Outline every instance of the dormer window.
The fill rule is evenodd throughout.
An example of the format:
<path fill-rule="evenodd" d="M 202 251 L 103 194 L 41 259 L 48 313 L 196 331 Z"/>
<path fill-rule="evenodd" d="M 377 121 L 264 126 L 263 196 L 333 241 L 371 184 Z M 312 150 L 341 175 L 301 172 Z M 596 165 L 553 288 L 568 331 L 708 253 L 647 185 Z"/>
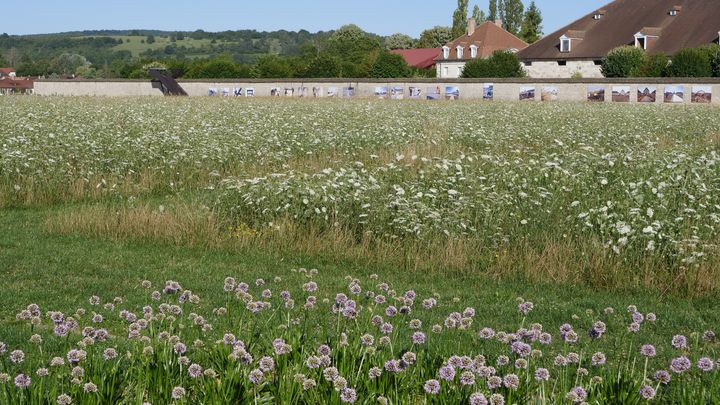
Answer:
<path fill-rule="evenodd" d="M 456 50 L 457 52 L 457 58 L 462 60 L 464 52 L 464 48 L 461 46 L 457 46 Z"/>
<path fill-rule="evenodd" d="M 470 48 L 471 54 L 471 58 L 477 58 L 478 51 L 478 47 L 475 45 L 471 45 Z"/>
<path fill-rule="evenodd" d="M 594 20 L 599 20 L 605 15 L 606 11 L 607 10 L 601 9 L 596 12 L 593 17 Z"/>
<path fill-rule="evenodd" d="M 678 13 L 677 10 L 670 10 L 669 15 L 672 16 L 677 16 Z"/>
<path fill-rule="evenodd" d="M 560 52 L 564 53 L 568 53 L 571 52 L 571 39 L 564 35 L 560 38 Z"/>
<path fill-rule="evenodd" d="M 635 47 L 640 48 L 644 50 L 647 50 L 647 36 L 640 35 L 636 35 L 635 38 Z"/>
<path fill-rule="evenodd" d="M 674 6 L 669 12 L 668 14 L 671 16 L 677 16 L 681 10 L 683 8 L 680 6 Z"/>
<path fill-rule="evenodd" d="M 449 47 L 445 46 L 442 48 L 443 54 L 443 58 L 445 59 L 449 59 L 450 49 Z"/>

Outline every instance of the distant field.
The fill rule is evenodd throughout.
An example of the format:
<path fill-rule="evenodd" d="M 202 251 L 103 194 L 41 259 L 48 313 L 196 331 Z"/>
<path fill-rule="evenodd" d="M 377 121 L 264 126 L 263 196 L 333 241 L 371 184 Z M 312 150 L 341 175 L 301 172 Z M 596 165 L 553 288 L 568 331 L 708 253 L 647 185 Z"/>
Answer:
<path fill-rule="evenodd" d="M 371 403 L 416 404 L 517 403 L 647 403 L 717 404 L 720 385 L 717 300 L 720 296 L 720 109 L 709 106 L 395 101 L 196 98 L 72 98 L 2 97 L 0 107 L 0 281 L 0 403 L 153 403 Z"/>

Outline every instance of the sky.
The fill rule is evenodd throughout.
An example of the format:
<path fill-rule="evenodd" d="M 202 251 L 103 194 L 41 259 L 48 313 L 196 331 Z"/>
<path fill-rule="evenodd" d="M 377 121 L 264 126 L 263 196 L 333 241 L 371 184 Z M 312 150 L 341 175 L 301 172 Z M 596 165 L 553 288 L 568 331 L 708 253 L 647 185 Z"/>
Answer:
<path fill-rule="evenodd" d="M 19 35 L 102 29 L 153 29 L 173 31 L 193 31 L 197 29 L 214 32 L 227 30 L 254 29 L 261 31 L 286 30 L 294 31 L 305 29 L 312 32 L 332 30 L 348 23 L 355 23 L 367 31 L 382 35 L 388 35 L 398 32 L 417 38 L 423 30 L 438 25 L 451 25 L 451 16 L 457 4 L 456 0 L 235 0 L 119 0 L 113 1 L 91 0 L 26 0 L 11 9 L 22 10 L 22 18 L 4 18 L 0 27 L 0 32 Z M 544 33 L 550 33 L 609 2 L 609 0 L 535 0 L 544 17 Z M 470 0 L 470 11 L 475 3 L 487 10 L 489 0 Z"/>

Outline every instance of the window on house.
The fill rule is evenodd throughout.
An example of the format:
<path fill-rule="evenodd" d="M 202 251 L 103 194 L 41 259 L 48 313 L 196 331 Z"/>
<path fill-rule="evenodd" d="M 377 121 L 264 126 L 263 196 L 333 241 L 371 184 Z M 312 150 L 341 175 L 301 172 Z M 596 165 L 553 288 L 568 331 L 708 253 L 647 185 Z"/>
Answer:
<path fill-rule="evenodd" d="M 678 11 L 676 10 L 670 10 L 669 15 L 672 16 L 676 16 L 678 15 Z"/>
<path fill-rule="evenodd" d="M 450 48 L 446 47 L 443 47 L 443 57 L 444 59 L 448 59 L 449 58 Z"/>
<path fill-rule="evenodd" d="M 443 77 L 448 77 L 449 75 L 449 67 L 445 66 L 444 68 L 443 66 Z"/>
<path fill-rule="evenodd" d="M 601 66 L 603 63 L 603 61 L 601 60 L 594 60 L 594 65 L 597 66 Z"/>
<path fill-rule="evenodd" d="M 471 53 L 471 58 L 477 58 L 477 48 L 476 46 L 472 46 L 470 47 Z"/>
<path fill-rule="evenodd" d="M 459 46 L 456 48 L 457 52 L 457 57 L 458 59 L 462 59 L 463 58 L 464 48 L 460 46 Z"/>
<path fill-rule="evenodd" d="M 647 48 L 647 37 L 645 36 L 639 36 L 637 37 L 636 38 L 636 47 L 646 50 Z"/>
<path fill-rule="evenodd" d="M 557 61 L 558 66 L 565 66 L 567 65 L 567 61 L 563 60 L 558 60 L 560 61 Z"/>
<path fill-rule="evenodd" d="M 524 61 L 523 64 L 524 62 L 524 66 L 532 66 L 533 62 L 531 61 Z"/>
<path fill-rule="evenodd" d="M 602 16 L 601 14 L 595 14 L 593 18 L 595 19 L 593 20 L 599 20 L 603 17 Z"/>
<path fill-rule="evenodd" d="M 561 38 L 560 45 L 560 51 L 564 53 L 567 53 L 571 51 L 571 40 L 568 38 Z"/>

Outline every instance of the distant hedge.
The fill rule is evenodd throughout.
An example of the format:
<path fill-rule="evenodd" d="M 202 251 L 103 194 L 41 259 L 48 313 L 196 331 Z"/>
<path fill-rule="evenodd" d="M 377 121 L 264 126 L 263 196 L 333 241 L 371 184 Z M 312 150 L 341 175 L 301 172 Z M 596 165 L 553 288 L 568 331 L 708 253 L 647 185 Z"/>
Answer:
<path fill-rule="evenodd" d="M 649 54 L 639 48 L 628 46 L 623 46 L 611 50 L 603 61 L 602 72 L 605 77 L 720 77 L 720 44 L 712 44 L 696 48 L 682 48 L 669 58 L 662 54 Z"/>
<path fill-rule="evenodd" d="M 524 77 L 526 74 L 522 68 L 519 60 L 513 52 L 499 50 L 493 53 L 489 58 L 485 59 L 480 58 L 472 60 L 466 63 L 462 73 L 462 78 L 486 78 L 484 77 L 499 78 Z"/>

